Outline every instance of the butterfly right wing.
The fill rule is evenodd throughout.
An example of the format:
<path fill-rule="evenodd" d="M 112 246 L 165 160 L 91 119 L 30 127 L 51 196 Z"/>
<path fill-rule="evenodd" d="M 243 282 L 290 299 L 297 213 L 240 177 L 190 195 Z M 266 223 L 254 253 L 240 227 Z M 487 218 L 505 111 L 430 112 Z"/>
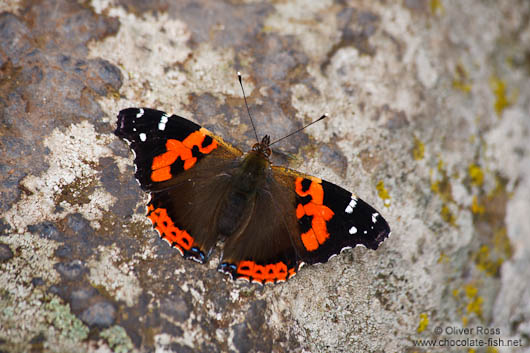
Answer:
<path fill-rule="evenodd" d="M 387 223 L 375 209 L 351 193 L 336 185 L 283 167 L 272 167 L 272 171 L 263 190 L 258 190 L 253 211 L 245 230 L 240 234 L 228 238 L 225 244 L 223 256 L 220 266 L 221 271 L 227 273 L 234 279 L 243 279 L 258 283 L 275 283 L 284 281 L 294 275 L 304 263 L 312 264 L 325 262 L 345 249 L 361 245 L 375 250 L 390 233 L 390 229 Z"/>

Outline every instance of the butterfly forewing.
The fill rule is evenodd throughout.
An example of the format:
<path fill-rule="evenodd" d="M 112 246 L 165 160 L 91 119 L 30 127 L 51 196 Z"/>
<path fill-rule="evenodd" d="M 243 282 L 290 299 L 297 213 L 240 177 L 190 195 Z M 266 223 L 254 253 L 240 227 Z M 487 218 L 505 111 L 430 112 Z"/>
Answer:
<path fill-rule="evenodd" d="M 210 160 L 233 159 L 243 153 L 231 146 L 205 129 L 191 121 L 176 115 L 169 115 L 161 111 L 145 108 L 127 108 L 118 114 L 117 128 L 114 134 L 128 141 L 135 154 L 136 176 L 144 190 L 149 191 L 166 188 L 177 175 L 190 170 L 204 158 L 210 156 Z"/>

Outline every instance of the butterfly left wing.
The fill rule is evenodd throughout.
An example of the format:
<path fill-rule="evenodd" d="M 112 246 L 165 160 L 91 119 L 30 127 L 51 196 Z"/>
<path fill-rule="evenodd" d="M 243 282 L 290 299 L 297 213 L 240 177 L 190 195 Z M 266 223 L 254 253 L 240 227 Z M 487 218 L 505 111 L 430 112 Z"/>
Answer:
<path fill-rule="evenodd" d="M 202 263 L 206 261 L 218 239 L 217 229 L 212 221 L 217 213 L 224 195 L 222 191 L 229 187 L 230 179 L 226 172 L 235 167 L 234 163 L 242 153 L 221 139 L 190 120 L 174 115 L 169 116 L 164 112 L 147 108 L 128 108 L 119 112 L 115 134 L 129 142 L 130 147 L 135 155 L 136 177 L 143 190 L 150 192 L 150 201 L 147 208 L 148 216 L 161 238 L 165 240 L 185 257 Z"/>
<path fill-rule="evenodd" d="M 346 249 L 361 245 L 374 250 L 390 235 L 389 225 L 379 212 L 354 194 L 332 183 L 285 168 L 279 167 L 273 167 L 275 177 L 282 183 L 292 183 L 292 188 L 295 200 L 295 215 L 298 227 L 295 244 L 303 244 L 297 251 L 303 261 L 310 264 L 326 262 L 335 255 Z"/>

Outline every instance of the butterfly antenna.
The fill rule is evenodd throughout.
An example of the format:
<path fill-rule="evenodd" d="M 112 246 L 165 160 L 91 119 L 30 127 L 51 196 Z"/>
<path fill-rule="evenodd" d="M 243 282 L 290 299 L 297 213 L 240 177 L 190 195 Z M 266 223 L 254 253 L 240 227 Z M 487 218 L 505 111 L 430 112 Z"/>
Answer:
<path fill-rule="evenodd" d="M 256 128 L 248 106 L 246 97 L 244 89 L 242 83 L 242 77 L 240 72 L 237 72 L 238 78 L 243 94 L 244 100 L 246 107 L 253 129 L 256 139 L 258 143 L 260 142 L 258 137 Z"/>
<path fill-rule="evenodd" d="M 316 120 L 312 122 L 293 132 L 292 132 L 285 136 L 281 138 L 276 140 L 269 144 L 269 146 L 270 146 L 276 143 L 293 135 L 316 123 L 330 116 L 326 113 Z"/>

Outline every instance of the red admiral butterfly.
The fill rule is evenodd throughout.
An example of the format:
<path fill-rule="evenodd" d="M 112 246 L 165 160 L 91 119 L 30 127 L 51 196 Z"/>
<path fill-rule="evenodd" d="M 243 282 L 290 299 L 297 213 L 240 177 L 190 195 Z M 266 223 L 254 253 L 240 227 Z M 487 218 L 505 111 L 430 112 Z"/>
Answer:
<path fill-rule="evenodd" d="M 312 264 L 325 262 L 342 251 L 360 244 L 375 250 L 390 233 L 390 228 L 379 212 L 355 195 L 332 183 L 287 168 L 270 165 L 270 138 L 267 134 L 245 154 L 195 123 L 182 117 L 147 108 L 129 108 L 119 112 L 115 134 L 128 141 L 135 154 L 136 176 L 143 190 L 152 194 L 147 209 L 147 215 L 159 235 L 186 258 L 202 263 L 206 262 L 219 239 L 225 239 L 219 270 L 230 275 L 234 279 L 242 279 L 263 284 L 282 282 L 293 276 L 304 263 Z"/>

